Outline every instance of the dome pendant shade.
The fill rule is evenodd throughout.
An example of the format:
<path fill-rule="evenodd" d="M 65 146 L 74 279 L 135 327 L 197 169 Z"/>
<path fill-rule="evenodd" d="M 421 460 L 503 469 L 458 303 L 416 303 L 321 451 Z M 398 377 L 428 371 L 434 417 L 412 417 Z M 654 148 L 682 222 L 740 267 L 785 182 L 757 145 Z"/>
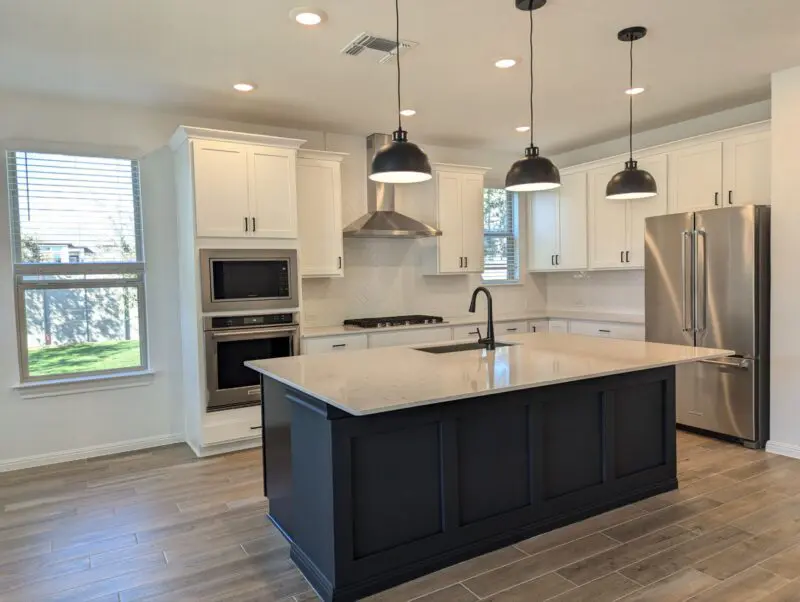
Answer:
<path fill-rule="evenodd" d="M 525 149 L 525 157 L 515 162 L 507 174 L 505 184 L 505 190 L 519 192 L 548 190 L 560 187 L 561 183 L 560 174 L 556 166 L 548 159 L 539 155 L 539 147 L 531 146 Z"/>
<path fill-rule="evenodd" d="M 636 160 L 630 160 L 625 163 L 625 169 L 614 175 L 609 182 L 606 189 L 606 198 L 619 200 L 630 199 L 641 199 L 655 197 L 658 193 L 656 181 L 650 173 L 644 170 L 638 169 Z"/>
<path fill-rule="evenodd" d="M 399 128 L 393 134 L 392 141 L 381 148 L 373 158 L 369 179 L 379 182 L 397 184 L 424 182 L 432 178 L 432 169 L 427 155 L 415 144 L 407 141 L 407 132 Z"/>

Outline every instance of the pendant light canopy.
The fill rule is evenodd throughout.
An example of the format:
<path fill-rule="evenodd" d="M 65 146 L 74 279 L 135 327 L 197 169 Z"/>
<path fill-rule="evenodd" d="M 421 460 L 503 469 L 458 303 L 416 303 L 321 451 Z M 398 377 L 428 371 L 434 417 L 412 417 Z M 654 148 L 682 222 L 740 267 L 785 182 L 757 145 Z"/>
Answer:
<path fill-rule="evenodd" d="M 395 0 L 396 32 L 396 44 L 395 57 L 397 72 L 397 95 L 398 129 L 393 132 L 392 142 L 382 147 L 373 158 L 370 179 L 378 182 L 398 184 L 423 182 L 432 179 L 432 169 L 427 155 L 415 144 L 408 142 L 407 133 L 402 127 L 401 81 L 399 19 L 399 0 Z"/>
<path fill-rule="evenodd" d="M 657 184 L 651 173 L 638 168 L 637 162 L 633 158 L 633 95 L 629 95 L 629 159 L 625 164 L 625 169 L 614 175 L 606 186 L 606 199 L 642 199 L 654 197 L 658 194 Z M 621 30 L 618 34 L 618 40 L 630 44 L 630 84 L 629 89 L 633 89 L 633 43 L 643 38 L 647 32 L 646 27 L 637 26 Z"/>
<path fill-rule="evenodd" d="M 506 178 L 505 189 L 509 191 L 539 191 L 557 188 L 561 185 L 560 174 L 556 166 L 548 159 L 540 155 L 539 148 L 534 145 L 534 134 L 533 81 L 534 67 L 533 44 L 533 12 L 546 4 L 547 0 L 515 0 L 516 8 L 529 12 L 530 28 L 529 44 L 530 49 L 530 144 L 525 150 L 525 157 L 515 162 L 507 174 Z"/>

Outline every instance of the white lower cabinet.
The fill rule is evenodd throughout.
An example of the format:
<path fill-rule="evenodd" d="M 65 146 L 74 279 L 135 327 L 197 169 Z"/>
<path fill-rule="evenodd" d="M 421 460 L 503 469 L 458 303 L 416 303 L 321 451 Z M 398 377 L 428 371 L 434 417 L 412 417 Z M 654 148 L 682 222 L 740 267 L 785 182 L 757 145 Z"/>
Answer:
<path fill-rule="evenodd" d="M 548 320 L 533 320 L 528 322 L 528 332 L 534 333 L 536 332 L 541 333 L 550 331 L 549 322 Z"/>
<path fill-rule="evenodd" d="M 485 337 L 485 324 L 471 324 L 469 325 L 453 326 L 453 340 L 475 339 L 478 335 L 480 329 L 480 335 Z"/>
<path fill-rule="evenodd" d="M 615 339 L 640 340 L 644 340 L 644 325 L 582 321 L 572 320 L 569 325 L 569 333 L 590 336 L 603 337 Z"/>
<path fill-rule="evenodd" d="M 516 321 L 512 322 L 495 322 L 495 335 L 497 336 L 515 334 L 522 334 L 528 332 L 527 322 L 523 321 Z"/>
<path fill-rule="evenodd" d="M 558 333 L 569 333 L 569 322 L 566 320 L 548 320 L 548 331 Z"/>
<path fill-rule="evenodd" d="M 448 341 L 452 340 L 452 330 L 449 326 L 440 328 L 427 328 L 411 330 L 401 330 L 389 332 L 369 333 L 369 348 L 374 348 L 407 345 L 412 345 Z"/>
<path fill-rule="evenodd" d="M 305 338 L 302 342 L 302 353 L 308 355 L 339 351 L 348 351 L 366 349 L 368 348 L 368 339 L 366 334 L 354 334 L 352 335 L 347 335 L 312 338 Z"/>

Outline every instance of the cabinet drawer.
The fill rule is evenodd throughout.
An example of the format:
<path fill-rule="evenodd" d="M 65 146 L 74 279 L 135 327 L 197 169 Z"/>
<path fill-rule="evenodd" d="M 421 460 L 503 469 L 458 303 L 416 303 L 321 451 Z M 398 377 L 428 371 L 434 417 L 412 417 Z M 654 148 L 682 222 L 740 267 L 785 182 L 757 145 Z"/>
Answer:
<path fill-rule="evenodd" d="M 427 328 L 411 330 L 402 330 L 390 332 L 374 333 L 369 334 L 369 347 L 372 348 L 419 344 L 452 340 L 452 329 L 448 327 L 444 328 Z"/>
<path fill-rule="evenodd" d="M 644 340 L 644 327 L 641 325 L 631 324 L 609 323 L 585 321 L 572 321 L 570 324 L 570 333 L 590 336 L 597 336 L 617 339 L 640 340 Z"/>
<path fill-rule="evenodd" d="M 473 324 L 471 325 L 462 325 L 453 327 L 453 340 L 475 339 L 478 336 L 477 329 L 481 329 L 481 334 L 485 336 L 485 331 L 486 329 L 485 324 Z"/>
<path fill-rule="evenodd" d="M 528 332 L 528 326 L 526 321 L 515 321 L 513 322 L 498 322 L 495 326 L 496 335 L 498 336 L 508 334 L 522 334 Z"/>
<path fill-rule="evenodd" d="M 254 438 L 260 438 L 262 421 L 260 405 L 244 408 L 240 408 L 209 413 L 204 417 L 202 431 L 202 445 L 207 446 L 216 445 Z"/>
<path fill-rule="evenodd" d="M 549 320 L 548 326 L 549 332 L 562 333 L 569 333 L 569 322 L 565 320 Z"/>
<path fill-rule="evenodd" d="M 549 320 L 534 320 L 528 322 L 528 332 L 534 333 L 535 332 L 541 333 L 544 332 L 549 332 Z"/>
<path fill-rule="evenodd" d="M 302 354 L 316 354 L 339 351 L 345 351 L 365 349 L 368 347 L 368 341 L 366 333 L 365 334 L 349 335 L 303 339 L 302 350 Z"/>

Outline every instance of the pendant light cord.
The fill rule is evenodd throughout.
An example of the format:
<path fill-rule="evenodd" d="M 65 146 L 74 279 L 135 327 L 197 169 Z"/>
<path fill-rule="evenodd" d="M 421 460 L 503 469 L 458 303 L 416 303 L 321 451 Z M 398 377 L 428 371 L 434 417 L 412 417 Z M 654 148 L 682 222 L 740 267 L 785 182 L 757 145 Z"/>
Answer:
<path fill-rule="evenodd" d="M 633 94 L 629 94 L 629 145 L 630 161 L 633 161 L 633 154 L 632 150 L 633 146 L 632 142 L 633 130 Z M 633 88 L 634 65 L 633 62 L 633 48 L 634 40 L 631 36 L 630 43 L 630 78 L 629 93 Z"/>
<path fill-rule="evenodd" d="M 397 95 L 398 129 L 402 132 L 402 116 L 401 109 L 402 111 L 401 98 L 401 73 L 400 58 L 399 15 L 399 0 L 395 0 L 396 28 L 396 47 L 395 52 L 397 76 Z"/>
<path fill-rule="evenodd" d="M 530 60 L 530 140 L 530 146 L 534 147 L 534 92 L 533 88 L 534 68 L 533 37 L 533 0 L 530 0 L 529 10 L 530 32 L 529 38 Z"/>

